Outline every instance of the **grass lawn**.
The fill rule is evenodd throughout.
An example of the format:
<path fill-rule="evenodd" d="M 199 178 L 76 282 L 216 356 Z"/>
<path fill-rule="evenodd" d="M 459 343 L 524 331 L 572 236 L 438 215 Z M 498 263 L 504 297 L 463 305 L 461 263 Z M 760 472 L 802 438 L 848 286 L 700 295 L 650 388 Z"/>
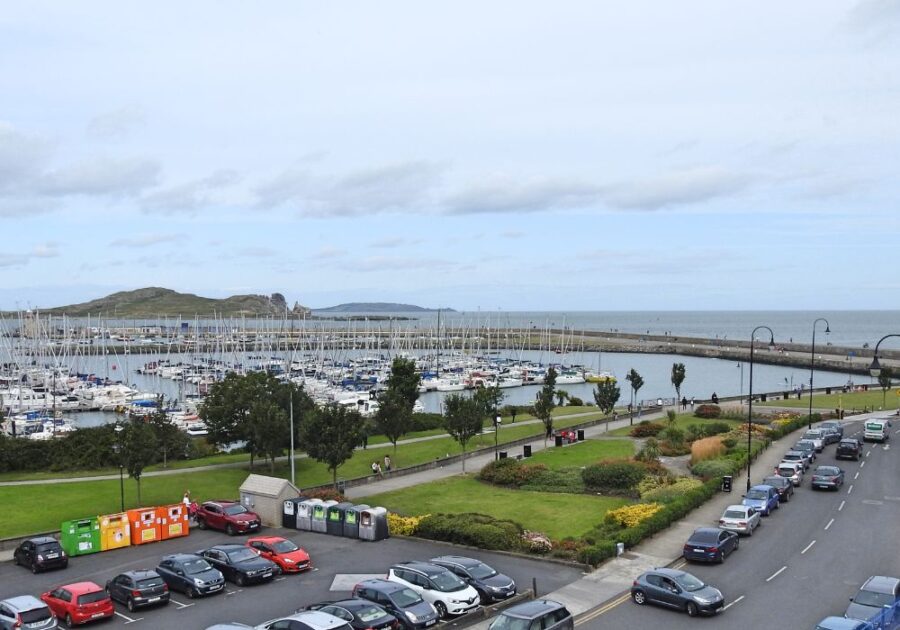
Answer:
<path fill-rule="evenodd" d="M 720 418 L 716 419 L 706 419 L 698 418 L 689 413 L 676 416 L 675 425 L 680 429 L 685 430 L 687 426 L 693 424 L 704 425 L 713 422 L 724 422 L 730 425 L 737 425 L 738 421 Z M 632 426 L 626 426 L 609 432 L 607 435 L 611 436 L 628 437 Z M 668 426 L 668 420 L 664 417 L 653 421 L 664 426 Z M 635 427 L 638 423 L 637 418 L 635 420 Z"/>
<path fill-rule="evenodd" d="M 634 453 L 634 441 L 627 439 L 588 439 L 581 442 L 561 448 L 554 448 L 539 452 L 529 459 L 529 463 L 541 463 L 552 469 L 558 469 L 567 467 L 584 466 L 606 459 L 631 457 Z"/>
<path fill-rule="evenodd" d="M 843 393 L 839 391 L 830 395 L 818 394 L 813 396 L 813 410 L 820 409 L 833 410 L 839 408 L 847 410 L 868 408 L 869 409 L 877 409 L 896 410 L 900 401 L 900 388 L 893 388 L 884 393 L 879 386 L 870 386 L 869 392 L 855 392 Z M 763 403 L 753 403 L 760 405 L 808 409 L 809 405 L 809 397 L 806 393 L 799 401 L 795 396 L 787 400 L 776 400 L 770 399 Z"/>
<path fill-rule="evenodd" d="M 384 506 L 391 510 L 408 515 L 417 515 L 441 512 L 448 513 L 479 512 L 503 519 L 514 520 L 527 529 L 542 532 L 555 539 L 581 536 L 601 521 L 607 511 L 632 503 L 628 499 L 599 497 L 595 496 L 521 491 L 501 488 L 482 483 L 469 476 L 457 476 L 406 489 L 366 497 L 367 504 Z"/>

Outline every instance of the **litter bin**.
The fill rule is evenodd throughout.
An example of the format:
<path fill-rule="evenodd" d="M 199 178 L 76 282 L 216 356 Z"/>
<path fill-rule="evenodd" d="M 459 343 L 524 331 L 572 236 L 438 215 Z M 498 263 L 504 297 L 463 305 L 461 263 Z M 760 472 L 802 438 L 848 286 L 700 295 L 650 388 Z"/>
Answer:
<path fill-rule="evenodd" d="M 329 500 L 313 506 L 311 521 L 311 525 L 312 531 L 320 533 L 327 533 L 327 512 L 329 507 L 337 504 L 337 501 Z"/>
<path fill-rule="evenodd" d="M 63 522 L 61 525 L 60 544 L 69 556 L 76 556 L 94 553 L 101 551 L 100 538 L 100 529 L 98 517 Z"/>
<path fill-rule="evenodd" d="M 767 394 L 761 394 L 760 397 L 761 402 L 766 402 L 767 398 Z"/>
<path fill-rule="evenodd" d="M 348 502 L 341 502 L 329 507 L 327 511 L 326 533 L 336 536 L 343 536 L 345 515 L 347 510 L 353 507 L 353 504 Z"/>
<path fill-rule="evenodd" d="M 498 455 L 499 457 L 499 459 L 507 459 L 508 457 L 508 452 L 506 451 L 499 451 Z"/>
<path fill-rule="evenodd" d="M 387 519 L 387 510 L 382 507 L 374 507 L 362 511 L 360 515 L 359 530 L 359 538 L 363 540 L 374 541 L 382 540 L 389 537 L 389 533 Z"/>
<path fill-rule="evenodd" d="M 128 518 L 130 529 L 130 536 L 132 544 L 137 545 L 158 541 L 161 539 L 161 535 L 159 519 L 157 515 L 157 508 L 149 508 L 133 509 L 126 512 Z"/>
<path fill-rule="evenodd" d="M 788 400 L 790 397 L 790 393 L 788 392 L 783 392 L 783 398 L 784 400 Z"/>
<path fill-rule="evenodd" d="M 129 521 L 127 513 L 115 513 L 117 514 L 104 515 L 99 517 L 100 525 L 100 543 L 101 551 L 104 551 L 131 546 Z"/>
<path fill-rule="evenodd" d="M 868 391 L 868 384 L 863 384 L 862 387 L 863 387 L 863 391 Z"/>
<path fill-rule="evenodd" d="M 188 536 L 190 532 L 190 517 L 188 508 L 182 503 L 165 506 L 156 507 L 158 521 L 160 526 L 160 534 L 161 540 L 166 540 L 174 538 Z"/>
<path fill-rule="evenodd" d="M 523 455 L 526 459 L 532 456 L 532 446 L 527 444 L 523 446 Z"/>
<path fill-rule="evenodd" d="M 832 388 L 830 387 L 826 387 L 825 391 L 826 395 L 830 395 L 831 394 Z"/>
<path fill-rule="evenodd" d="M 282 520 L 282 527 L 292 529 L 297 529 L 297 519 L 298 505 L 305 499 L 302 497 L 296 497 L 294 498 L 290 498 L 283 501 Z"/>
<path fill-rule="evenodd" d="M 308 531 L 312 531 L 312 515 L 315 506 L 324 503 L 321 499 L 314 498 L 301 501 L 298 505 L 296 517 L 296 528 L 299 530 Z"/>
<path fill-rule="evenodd" d="M 556 435 L 555 438 L 555 446 L 558 447 L 562 447 L 563 445 L 563 436 L 561 435 Z"/>
<path fill-rule="evenodd" d="M 353 506 L 347 510 L 344 515 L 343 534 L 344 537 L 355 539 L 359 538 L 359 524 L 362 511 L 369 509 L 371 506 L 364 504 Z"/>
<path fill-rule="evenodd" d="M 723 492 L 732 492 L 732 487 L 733 477 L 730 475 L 726 475 L 722 477 L 721 488 Z"/>
<path fill-rule="evenodd" d="M 585 439 L 585 432 L 583 429 L 579 429 L 578 431 L 577 429 L 577 441 L 584 441 Z"/>

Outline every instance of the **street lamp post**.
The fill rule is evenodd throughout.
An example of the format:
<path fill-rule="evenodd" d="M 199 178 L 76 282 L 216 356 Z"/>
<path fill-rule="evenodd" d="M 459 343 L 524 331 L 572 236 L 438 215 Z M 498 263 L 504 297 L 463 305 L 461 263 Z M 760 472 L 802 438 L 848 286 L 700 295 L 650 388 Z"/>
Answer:
<path fill-rule="evenodd" d="M 740 368 L 740 376 L 739 395 L 739 399 L 742 408 L 744 406 L 743 395 L 743 385 L 744 375 L 743 362 L 739 362 L 737 365 L 738 368 Z"/>
<path fill-rule="evenodd" d="M 881 338 L 877 343 L 874 352 L 873 360 L 869 367 L 870 375 L 875 378 L 880 377 L 882 369 L 878 359 L 878 350 L 881 343 L 886 339 L 893 337 L 900 337 L 900 334 L 888 334 Z M 898 405 L 898 415 L 900 415 L 900 405 Z"/>
<path fill-rule="evenodd" d="M 495 428 L 494 432 L 495 434 L 495 447 L 494 449 L 495 461 L 497 461 L 499 456 L 498 453 L 498 448 L 499 432 L 502 420 L 499 412 L 495 412 L 495 416 L 494 420 Z"/>
<path fill-rule="evenodd" d="M 116 441 L 113 447 L 114 451 L 117 455 L 119 469 L 120 485 L 120 500 L 121 512 L 124 512 L 124 485 L 123 468 L 121 435 L 124 429 L 122 425 L 117 423 L 114 430 L 115 432 Z"/>
<path fill-rule="evenodd" d="M 826 318 L 818 318 L 813 322 L 812 333 L 811 360 L 810 361 L 810 381 L 809 402 L 808 425 L 808 429 L 812 428 L 811 420 L 812 416 L 812 407 L 814 370 L 815 348 L 815 344 L 816 324 L 823 321 L 826 325 L 825 333 L 830 334 L 830 326 Z"/>
<path fill-rule="evenodd" d="M 774 350 L 774 334 L 771 328 L 767 326 L 758 326 L 751 332 L 749 364 L 749 379 L 748 402 L 748 417 L 747 421 L 748 439 L 747 443 L 748 447 L 747 478 L 747 492 L 751 487 L 751 473 L 752 421 L 752 407 L 753 365 L 754 345 L 756 332 L 762 329 L 767 330 L 770 334 L 769 350 Z"/>

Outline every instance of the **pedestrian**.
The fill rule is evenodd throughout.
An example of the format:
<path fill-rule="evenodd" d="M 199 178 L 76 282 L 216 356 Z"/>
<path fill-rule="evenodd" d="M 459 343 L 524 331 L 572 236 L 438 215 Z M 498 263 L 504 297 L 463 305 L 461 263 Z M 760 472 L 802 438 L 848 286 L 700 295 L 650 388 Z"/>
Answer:
<path fill-rule="evenodd" d="M 637 417 L 640 418 L 641 418 L 642 412 L 642 405 L 643 404 L 639 403 L 637 409 Z"/>
<path fill-rule="evenodd" d="M 690 406 L 691 410 L 693 410 L 695 405 L 695 400 L 693 396 L 690 400 Z"/>
<path fill-rule="evenodd" d="M 370 467 L 372 471 L 373 474 L 377 474 L 379 469 L 378 465 L 376 461 L 373 461 Z"/>
<path fill-rule="evenodd" d="M 711 398 L 712 403 L 716 405 L 718 404 L 719 400 L 717 395 L 714 391 Z"/>
<path fill-rule="evenodd" d="M 391 464 L 393 464 L 389 455 L 385 455 L 384 458 L 384 471 L 386 472 L 390 472 L 392 468 Z"/>
<path fill-rule="evenodd" d="M 657 401 L 657 406 L 661 408 L 663 406 L 663 402 L 662 398 L 658 398 Z"/>
<path fill-rule="evenodd" d="M 375 465 L 375 470 L 376 474 L 380 477 L 383 477 L 383 474 L 381 465 L 377 462 L 375 462 L 374 467 Z"/>
<path fill-rule="evenodd" d="M 683 397 L 681 401 L 682 411 L 685 411 L 688 403 L 686 397 Z"/>
<path fill-rule="evenodd" d="M 191 499 L 190 492 L 189 490 L 185 490 L 183 497 L 182 502 L 185 508 L 185 509 L 189 509 L 191 504 Z"/>

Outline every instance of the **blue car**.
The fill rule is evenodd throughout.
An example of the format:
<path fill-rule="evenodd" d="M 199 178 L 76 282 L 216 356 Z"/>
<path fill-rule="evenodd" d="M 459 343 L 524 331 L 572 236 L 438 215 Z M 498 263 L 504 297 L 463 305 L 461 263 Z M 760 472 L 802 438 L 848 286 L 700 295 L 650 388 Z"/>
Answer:
<path fill-rule="evenodd" d="M 816 625 L 815 630 L 874 630 L 874 626 L 867 621 L 863 621 L 834 616 L 830 616 L 822 620 Z"/>
<path fill-rule="evenodd" d="M 778 491 L 775 487 L 767 485 L 757 485 L 750 488 L 747 494 L 743 495 L 742 505 L 754 508 L 757 511 L 763 516 L 769 516 L 771 511 L 780 507 L 780 503 Z"/>

